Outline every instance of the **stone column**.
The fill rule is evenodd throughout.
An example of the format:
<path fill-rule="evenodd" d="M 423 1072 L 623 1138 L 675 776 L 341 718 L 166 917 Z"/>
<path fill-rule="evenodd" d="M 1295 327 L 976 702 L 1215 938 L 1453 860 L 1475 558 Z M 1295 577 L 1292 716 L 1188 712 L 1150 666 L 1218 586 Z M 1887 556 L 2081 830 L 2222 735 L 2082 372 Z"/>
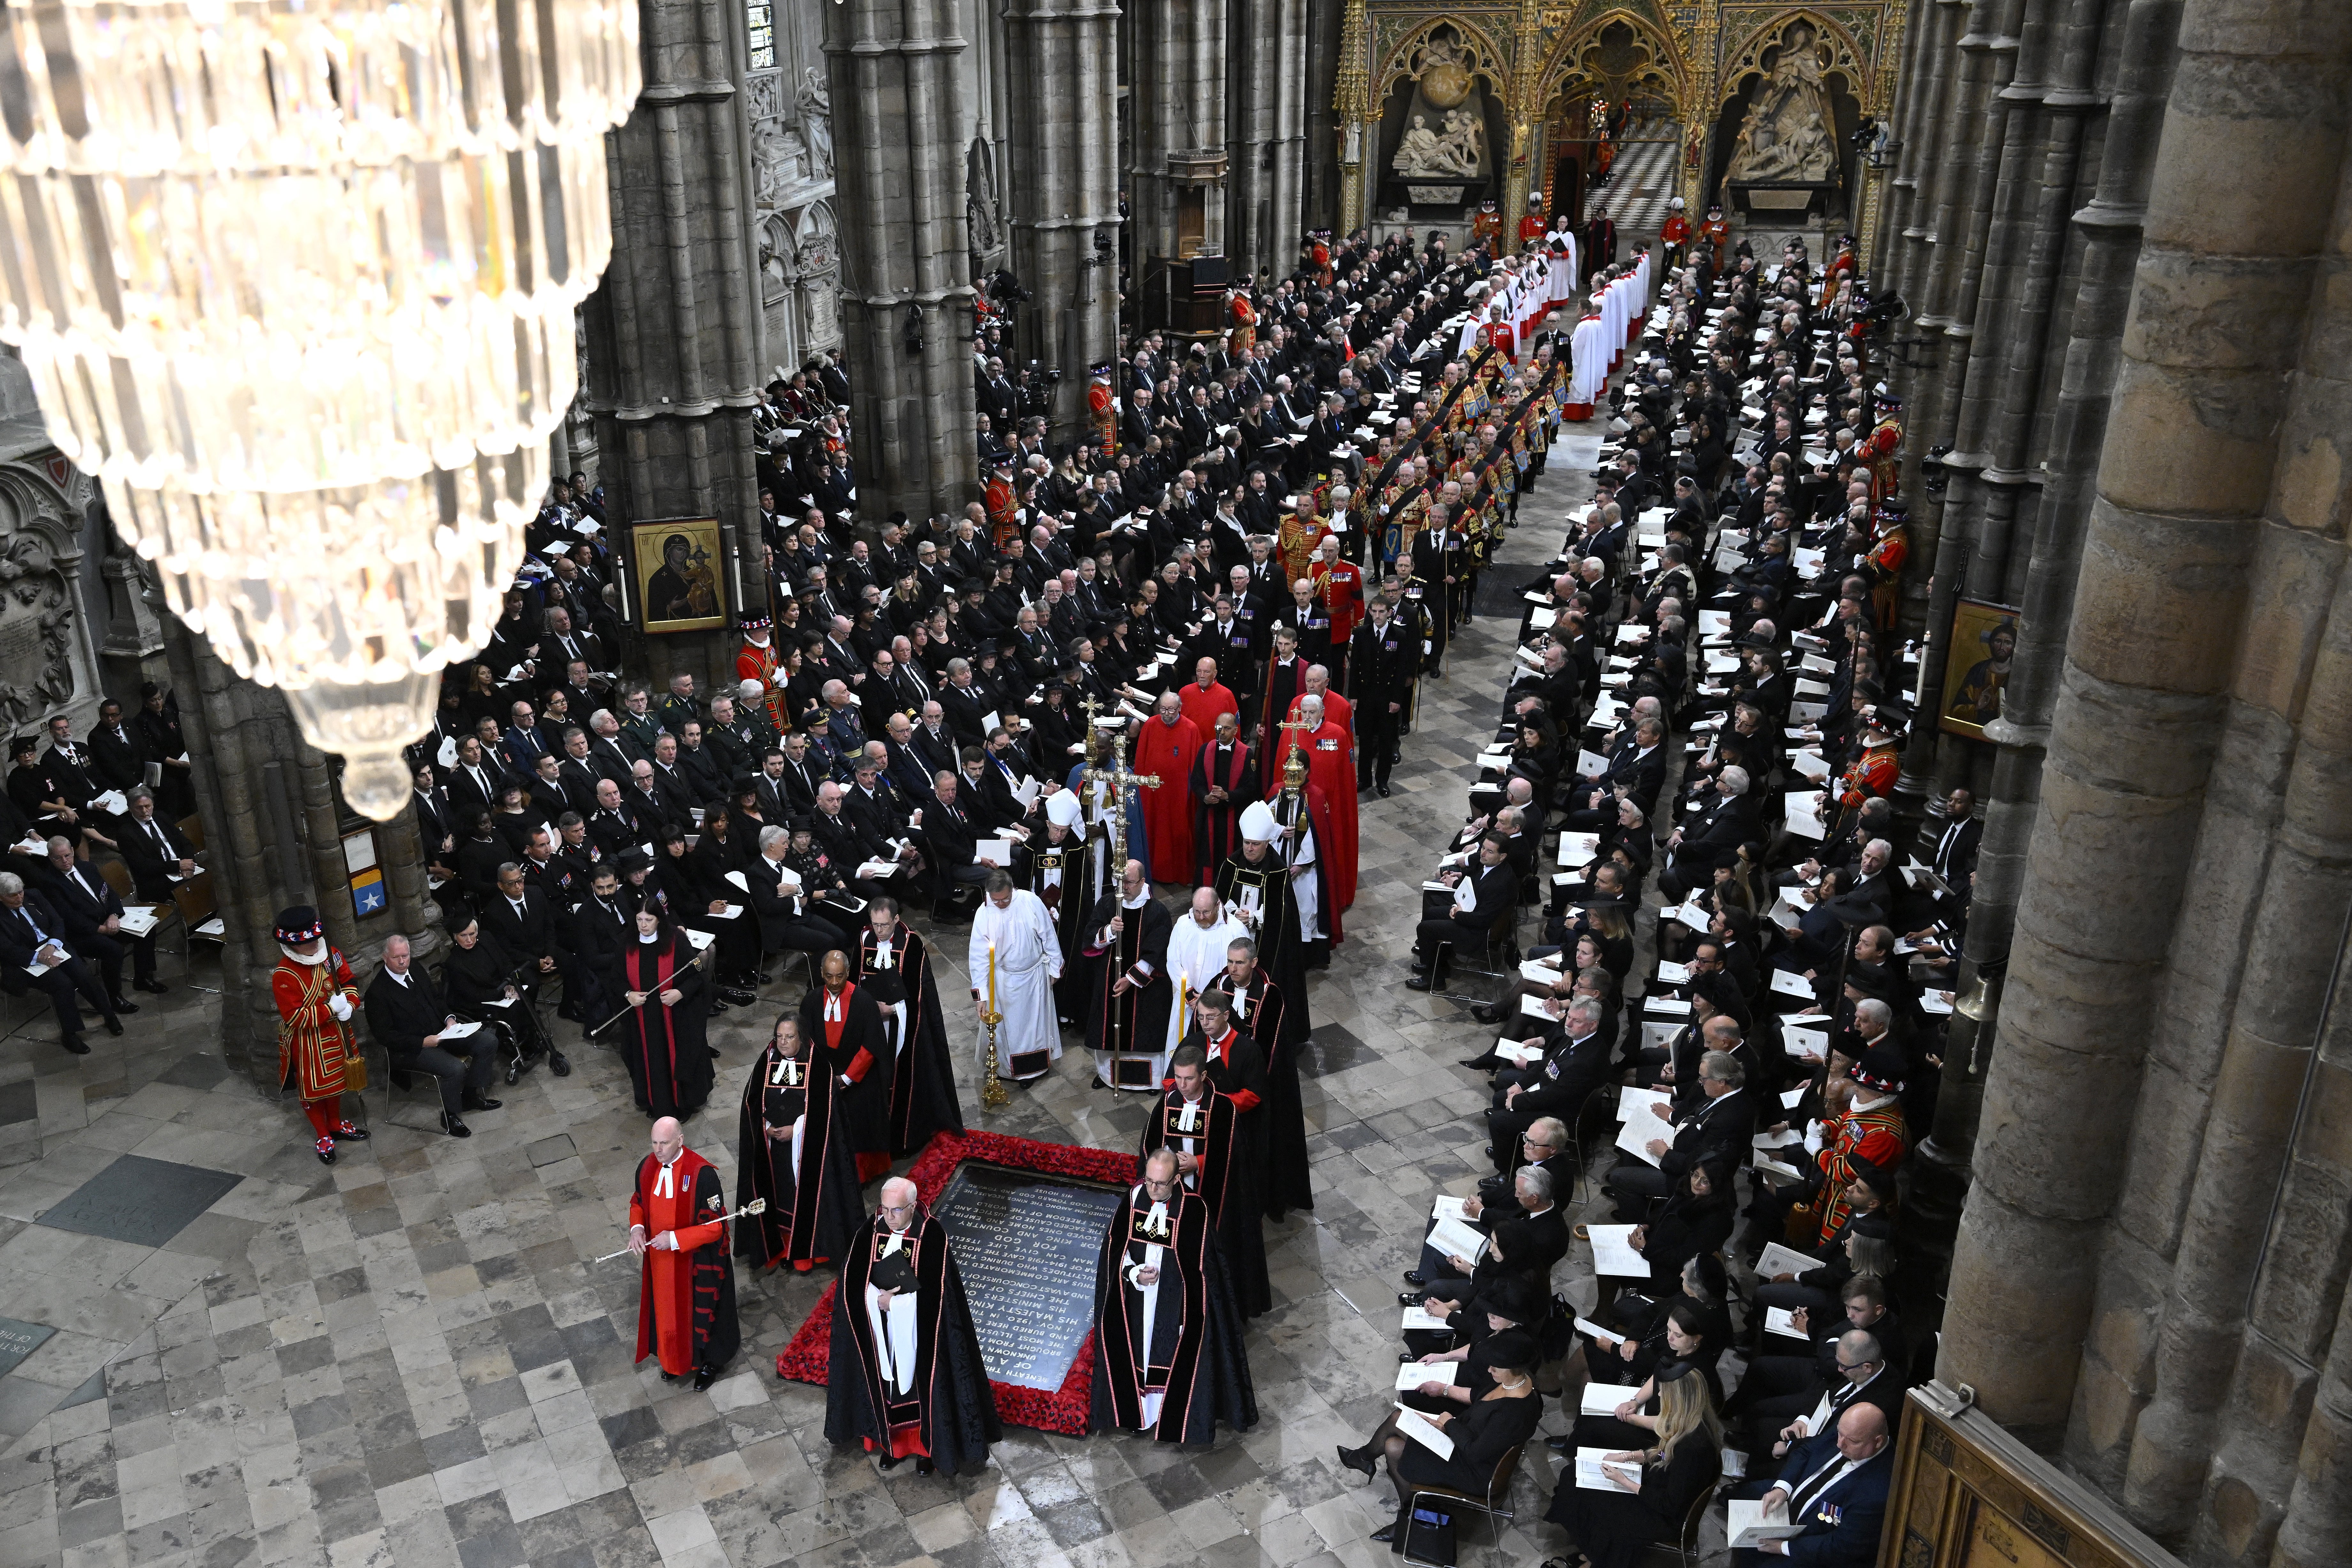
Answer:
<path fill-rule="evenodd" d="M 1117 284 L 1115 267 L 1096 265 L 1095 237 L 1099 233 L 1115 258 L 1117 244 L 1117 5 L 1113 0 L 1023 0 L 1004 10 L 1009 98 L 1019 109 L 1007 122 L 1008 210 L 1012 269 L 1033 297 L 1017 313 L 1016 353 L 1064 372 L 1055 392 L 1050 434 L 1056 441 L 1073 438 L 1087 426 L 1087 369 L 1116 355 Z"/>
<path fill-rule="evenodd" d="M 763 358 L 751 220 L 751 160 L 740 85 L 747 47 L 743 8 L 730 0 L 642 0 L 646 85 L 631 119 L 605 139 L 614 245 L 604 280 L 583 310 L 589 361 L 584 405 L 595 422 L 600 479 L 620 538 L 638 520 L 710 516 L 719 522 L 727 603 L 739 608 L 765 608 L 763 571 L 756 530 L 756 473 L 750 419 Z M 642 639 L 657 679 L 677 668 L 694 673 L 707 691 L 717 676 L 731 676 L 732 649 L 724 631 Z"/>
<path fill-rule="evenodd" d="M 963 98 L 959 0 L 848 0 L 822 7 L 836 156 L 836 207 L 843 267 L 845 359 L 850 367 L 860 517 L 877 524 L 896 510 L 913 517 L 955 511 L 978 496 L 978 464 L 969 340 L 973 327 L 964 207 L 964 140 L 971 120 Z"/>
<path fill-rule="evenodd" d="M 1933 224 L 1936 186 L 1946 172 L 1945 150 L 1955 131 L 1949 107 L 1960 61 L 1955 46 L 1964 28 L 1969 0 L 1927 0 L 1926 15 L 1916 18 L 1927 77 L 1913 91 L 1917 107 L 1912 132 L 1906 136 L 1901 167 L 1912 184 L 1908 219 L 1903 230 L 1894 274 L 1895 289 L 1906 299 L 1916 328 L 1917 317 L 1932 310 L 1923 294 L 1927 265 L 1934 248 Z M 1906 388 L 1913 376 L 1906 371 L 1897 377 Z"/>
<path fill-rule="evenodd" d="M 1336 91 L 1325 91 L 1325 85 L 1338 83 L 1344 22 L 1344 0 L 1305 0 L 1307 57 L 1303 168 L 1304 206 L 1301 228 L 1331 227 L 1341 233 L 1340 137 L 1342 127 L 1337 110 Z"/>
<path fill-rule="evenodd" d="M 1129 9 L 1131 153 L 1129 189 L 1139 288 L 1142 286 L 1147 258 L 1177 258 L 1186 230 L 1197 223 L 1200 251 L 1223 255 L 1227 240 L 1226 189 L 1227 0 L 1137 0 Z"/>
<path fill-rule="evenodd" d="M 1227 142 L 1231 154 L 1226 247 L 1237 274 L 1268 271 L 1277 278 L 1286 276 L 1296 261 L 1301 237 L 1305 192 L 1307 79 L 1301 77 L 1297 64 L 1307 47 L 1307 0 L 1229 0 L 1231 43 L 1227 58 L 1235 66 L 1229 104 Z"/>
<path fill-rule="evenodd" d="M 2074 182 L 2055 177 L 2081 149 L 2055 129 L 2073 121 L 2110 28 L 2123 37 L 2113 97 L 2106 109 L 2095 195 L 2071 220 L 2081 235 L 2081 259 L 2068 312 L 2070 334 L 2054 397 L 2019 627 L 2020 642 L 2000 718 L 1986 730 L 1996 749 L 1965 948 L 1962 991 L 1975 999 L 1952 1020 L 1932 1134 L 1919 1146 L 1906 1216 L 1907 1237 L 1927 1257 L 1947 1259 L 1967 1186 L 2025 858 L 2039 801 L 2042 768 L 2080 561 L 2083 523 L 2103 437 L 2139 237 L 2139 224 L 2168 83 L 2179 0 L 2077 0 L 2048 101 L 2055 118 L 2053 177 L 2044 182 L 2045 204 L 2073 200 Z M 2067 225 L 2045 207 L 2027 265 L 2029 279 L 2038 279 L 2067 247 Z"/>
<path fill-rule="evenodd" d="M 1890 139 L 1895 143 L 1894 173 L 1889 178 L 1876 231 L 1871 237 L 1871 266 L 1881 289 L 1895 289 L 1902 258 L 1897 247 L 1913 211 L 1918 179 L 1913 144 L 1924 132 L 1930 53 L 1937 47 L 1936 0 L 1908 0 L 1904 37 L 1905 64 L 1898 75 L 1894 103 L 1884 122 Z"/>
<path fill-rule="evenodd" d="M 2183 40 L 2153 180 L 2135 292 L 2087 533 L 1994 1059 L 1986 1089 L 1974 1178 L 1956 1248 L 1938 1375 L 1973 1384 L 1988 1414 L 2030 1436 L 2049 1435 L 2068 1417 L 2091 1329 L 2100 1239 L 2122 1194 L 2129 1126 L 2116 1108 L 2137 1099 L 2223 722 L 2291 367 L 2328 214 L 2309 194 L 2335 188 L 2342 130 L 2341 91 L 2320 89 L 2302 48 L 2340 64 L 2341 16 L 2284 26 L 2266 5 L 2198 0 L 2184 8 Z M 2098 1322 L 2126 1342 L 2093 1348 L 2128 1360 L 2135 1313 L 2126 1300 Z M 2168 1173 L 2135 1174 L 2134 1198 L 2154 1198 Z"/>

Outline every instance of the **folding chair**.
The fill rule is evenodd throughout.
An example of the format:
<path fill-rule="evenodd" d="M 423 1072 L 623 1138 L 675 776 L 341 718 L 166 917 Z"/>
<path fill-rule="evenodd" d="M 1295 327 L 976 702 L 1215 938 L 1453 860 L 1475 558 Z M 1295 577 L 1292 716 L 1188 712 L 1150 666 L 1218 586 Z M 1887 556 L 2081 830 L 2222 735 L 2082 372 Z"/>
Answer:
<path fill-rule="evenodd" d="M 1510 1491 L 1524 1444 L 1511 1447 L 1498 1461 L 1493 1476 L 1482 1495 L 1450 1488 L 1432 1486 L 1416 1486 L 1408 1499 L 1404 1562 L 1415 1568 L 1454 1568 L 1449 1564 L 1413 1555 L 1412 1515 L 1427 1500 L 1455 1508 L 1476 1510 L 1492 1521 L 1506 1524 L 1512 1522 L 1515 1515 L 1509 1502 Z"/>

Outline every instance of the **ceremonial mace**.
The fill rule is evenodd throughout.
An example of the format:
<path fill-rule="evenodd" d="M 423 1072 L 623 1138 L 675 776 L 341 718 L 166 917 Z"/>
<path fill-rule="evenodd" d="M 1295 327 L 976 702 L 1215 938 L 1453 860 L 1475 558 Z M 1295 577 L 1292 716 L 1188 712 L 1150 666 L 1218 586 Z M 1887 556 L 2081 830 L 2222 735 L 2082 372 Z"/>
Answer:
<path fill-rule="evenodd" d="M 767 1199 L 760 1197 L 739 1208 L 719 1217 L 719 1223 L 740 1217 L 762 1215 L 767 1208 Z M 598 1264 L 628 1254 L 631 1249 L 625 1247 L 617 1251 L 592 1259 L 592 1264 Z"/>
<path fill-rule="evenodd" d="M 986 1032 L 983 1086 L 981 1096 L 985 1109 L 1000 1110 L 1009 1105 L 1011 1095 L 999 1077 L 998 1027 L 1003 1017 L 997 1005 L 994 943 L 992 939 L 988 945 L 987 993 L 980 1016 Z"/>

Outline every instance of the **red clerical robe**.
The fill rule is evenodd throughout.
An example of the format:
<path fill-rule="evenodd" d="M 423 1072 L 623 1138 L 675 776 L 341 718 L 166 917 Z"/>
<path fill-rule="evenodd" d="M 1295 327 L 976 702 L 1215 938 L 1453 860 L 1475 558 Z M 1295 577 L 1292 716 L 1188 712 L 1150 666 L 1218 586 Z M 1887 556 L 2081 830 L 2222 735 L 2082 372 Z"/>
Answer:
<path fill-rule="evenodd" d="M 1330 897 L 1337 910 L 1344 910 L 1352 905 L 1356 889 L 1358 859 L 1358 818 L 1355 767 L 1349 732 L 1327 715 L 1321 728 L 1302 734 L 1310 785 L 1321 792 L 1328 802 L 1331 820 L 1328 841 L 1318 846 L 1318 855 L 1325 859 Z M 1270 796 L 1280 789 L 1278 777 Z"/>
<path fill-rule="evenodd" d="M 1204 689 L 1196 680 L 1184 685 L 1179 692 L 1182 716 L 1192 723 L 1205 743 L 1215 733 L 1215 721 L 1220 713 L 1234 713 L 1238 719 L 1238 705 L 1233 691 L 1222 681 L 1213 682 Z"/>
<path fill-rule="evenodd" d="M 667 1231 L 675 1233 L 677 1250 L 647 1250 L 644 1255 L 636 1361 L 656 1353 L 664 1371 L 675 1376 L 693 1373 L 698 1365 L 715 1366 L 732 1357 L 736 1330 L 727 1247 L 723 1185 L 714 1166 L 689 1149 L 666 1168 L 650 1154 L 639 1164 L 629 1212 L 630 1225 L 646 1226 L 648 1241 Z M 714 1278 L 700 1281 L 706 1299 L 697 1302 L 697 1274 L 712 1275 L 713 1265 L 729 1279 L 723 1304 Z M 723 1345 L 725 1355 L 712 1353 Z"/>
<path fill-rule="evenodd" d="M 1158 777 L 1159 784 L 1141 788 L 1143 814 L 1150 842 L 1150 863 L 1168 880 L 1189 879 L 1193 863 L 1192 805 L 1188 785 L 1193 762 L 1202 744 L 1202 731 L 1180 712 L 1171 725 L 1156 714 L 1141 726 L 1130 768 L 1139 775 Z"/>

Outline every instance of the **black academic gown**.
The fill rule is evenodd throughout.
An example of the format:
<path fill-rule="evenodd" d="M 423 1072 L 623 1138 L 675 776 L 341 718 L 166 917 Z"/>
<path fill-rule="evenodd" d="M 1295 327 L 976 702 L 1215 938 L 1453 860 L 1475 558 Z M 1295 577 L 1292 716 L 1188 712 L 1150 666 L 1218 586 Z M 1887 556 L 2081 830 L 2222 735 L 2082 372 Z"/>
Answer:
<path fill-rule="evenodd" d="M 891 1067 L 888 1121 L 893 1157 L 906 1157 L 919 1152 L 938 1131 L 961 1134 L 965 1131 L 952 1070 L 942 1011 L 923 937 L 902 922 L 898 926 L 887 966 L 881 963 L 877 940 L 870 924 L 861 930 L 855 977 L 863 992 L 874 999 L 887 1025 L 895 1020 L 899 1005 L 905 1008 L 904 1037 L 898 1039 Z"/>
<path fill-rule="evenodd" d="M 1011 874 L 1017 887 L 1036 894 L 1049 910 L 1060 941 L 1063 962 L 1062 976 L 1055 981 L 1057 1017 L 1066 1022 L 1083 1016 L 1090 994 L 1091 967 L 1079 962 L 1090 901 L 1086 897 L 1086 844 L 1082 834 L 1069 834 L 1058 844 L 1049 842 L 1050 829 L 1015 849 Z M 1050 873 L 1060 872 L 1058 885 Z"/>
<path fill-rule="evenodd" d="M 1227 749 L 1210 738 L 1195 755 L 1187 784 L 1192 803 L 1192 839 L 1197 869 L 1194 879 L 1202 886 L 1212 883 L 1226 858 L 1239 849 L 1239 817 L 1244 807 L 1262 795 L 1255 749 L 1238 742 Z M 1228 797 L 1221 803 L 1210 803 L 1206 795 L 1212 787 L 1225 789 Z"/>
<path fill-rule="evenodd" d="M 1246 907 L 1248 892 L 1256 892 L 1257 921 L 1252 931 L 1258 949 L 1257 966 L 1275 984 L 1284 1001 L 1281 1037 L 1284 1044 L 1296 1048 L 1312 1031 L 1306 994 L 1309 954 L 1300 937 L 1301 922 L 1289 871 L 1270 846 L 1260 859 L 1252 862 L 1245 850 L 1237 849 L 1219 869 L 1214 886 L 1222 903 L 1238 909 Z M 1264 1043 L 1264 1034 L 1254 1026 L 1250 1031 Z"/>
<path fill-rule="evenodd" d="M 843 991 L 847 1003 L 838 1026 L 829 1027 L 824 1018 L 825 988 L 822 983 L 809 988 L 799 1009 L 803 1035 L 816 1043 L 815 1058 L 834 1076 L 837 1091 L 835 1103 L 852 1153 L 860 1156 L 860 1176 L 870 1180 L 876 1162 L 887 1167 L 889 1152 L 889 1051 L 878 1008 L 863 986 L 852 982 Z M 844 1075 L 853 1080 L 845 1087 L 837 1081 Z"/>
<path fill-rule="evenodd" d="M 790 1059 L 772 1043 L 756 1060 L 745 1087 L 739 1119 L 738 1208 L 759 1197 L 767 1200 L 764 1213 L 737 1221 L 736 1254 L 758 1268 L 788 1262 L 801 1264 L 843 1258 L 864 1219 L 854 1156 L 835 1121 L 834 1079 L 799 1060 L 797 1076 L 778 1071 Z M 771 1141 L 763 1135 L 766 1125 L 785 1126 L 804 1116 L 799 1161 L 795 1168 L 791 1140 Z"/>
<path fill-rule="evenodd" d="M 1279 1220 L 1290 1210 L 1313 1209 L 1311 1169 L 1304 1116 L 1299 1064 L 1301 1044 L 1289 1037 L 1290 999 L 1260 966 L 1247 986 L 1234 990 L 1235 1026 L 1255 1040 L 1263 1061 L 1263 1101 L 1255 1116 L 1260 1122 L 1263 1161 L 1258 1183 L 1267 1216 Z"/>
<path fill-rule="evenodd" d="M 1172 1198 L 1164 1232 L 1148 1230 L 1150 1204 L 1139 1185 L 1131 1189 L 1109 1220 L 1098 1260 L 1094 1322 L 1096 1361 L 1089 1429 L 1125 1427 L 1165 1442 L 1210 1445 L 1219 1421 L 1240 1432 L 1254 1428 L 1257 1416 L 1254 1388 L 1243 1349 L 1242 1321 L 1234 1308 L 1206 1202 L 1181 1190 Z M 1126 1278 L 1153 1241 L 1163 1247 L 1151 1342 L 1143 1343 L 1142 1291 Z M 1145 1425 L 1145 1395 L 1157 1389 L 1166 1394 L 1158 1421 Z"/>
<path fill-rule="evenodd" d="M 929 1457 L 945 1476 L 984 1467 L 988 1447 L 1003 1435 L 967 1301 L 944 1226 L 924 1214 L 915 1219 L 894 1254 L 882 1256 L 891 1236 L 879 1215 L 862 1227 L 845 1258 L 834 1304 L 828 1366 L 825 1436 L 837 1446 L 859 1441 L 870 1451 Z M 918 1321 L 916 1372 L 904 1399 L 886 1381 L 865 1297 L 868 1283 L 916 1290 Z"/>
<path fill-rule="evenodd" d="M 1164 1089 L 1144 1126 L 1140 1152 L 1145 1157 L 1163 1146 L 1196 1155 L 1201 1166 L 1186 1184 L 1209 1205 L 1234 1304 L 1244 1320 L 1271 1311 L 1273 1301 L 1263 1236 L 1263 1204 L 1257 1194 L 1248 1121 L 1234 1100 L 1213 1086 L 1195 1110 L 1196 1128 L 1188 1133 L 1181 1122 L 1186 1106 L 1179 1090 Z M 1199 1043 L 1196 1029 L 1186 1043 Z"/>
<path fill-rule="evenodd" d="M 1087 1044 L 1098 1057 L 1111 1047 L 1136 1052 L 1155 1052 L 1161 1048 L 1173 996 L 1167 974 L 1167 951 L 1173 922 L 1167 909 L 1148 894 L 1135 910 L 1124 910 L 1120 895 L 1115 890 L 1099 900 L 1087 920 L 1082 938 L 1094 979 L 1087 1016 Z M 1098 948 L 1093 945 L 1115 916 L 1124 915 L 1122 932 L 1113 944 Z M 1136 982 L 1126 993 L 1113 994 L 1114 983 L 1123 975 Z M 1148 982 L 1136 965 L 1150 964 Z"/>
<path fill-rule="evenodd" d="M 611 967 L 608 984 L 616 1006 L 626 990 L 649 992 L 645 1005 L 627 1011 L 615 1026 L 615 1039 L 631 1076 L 637 1106 L 648 1115 L 689 1118 L 708 1101 L 713 1084 L 712 1062 L 706 1041 L 709 988 L 690 942 L 674 932 L 666 942 L 627 942 Z M 664 1006 L 657 993 L 673 987 L 683 994 L 675 1005 Z"/>

